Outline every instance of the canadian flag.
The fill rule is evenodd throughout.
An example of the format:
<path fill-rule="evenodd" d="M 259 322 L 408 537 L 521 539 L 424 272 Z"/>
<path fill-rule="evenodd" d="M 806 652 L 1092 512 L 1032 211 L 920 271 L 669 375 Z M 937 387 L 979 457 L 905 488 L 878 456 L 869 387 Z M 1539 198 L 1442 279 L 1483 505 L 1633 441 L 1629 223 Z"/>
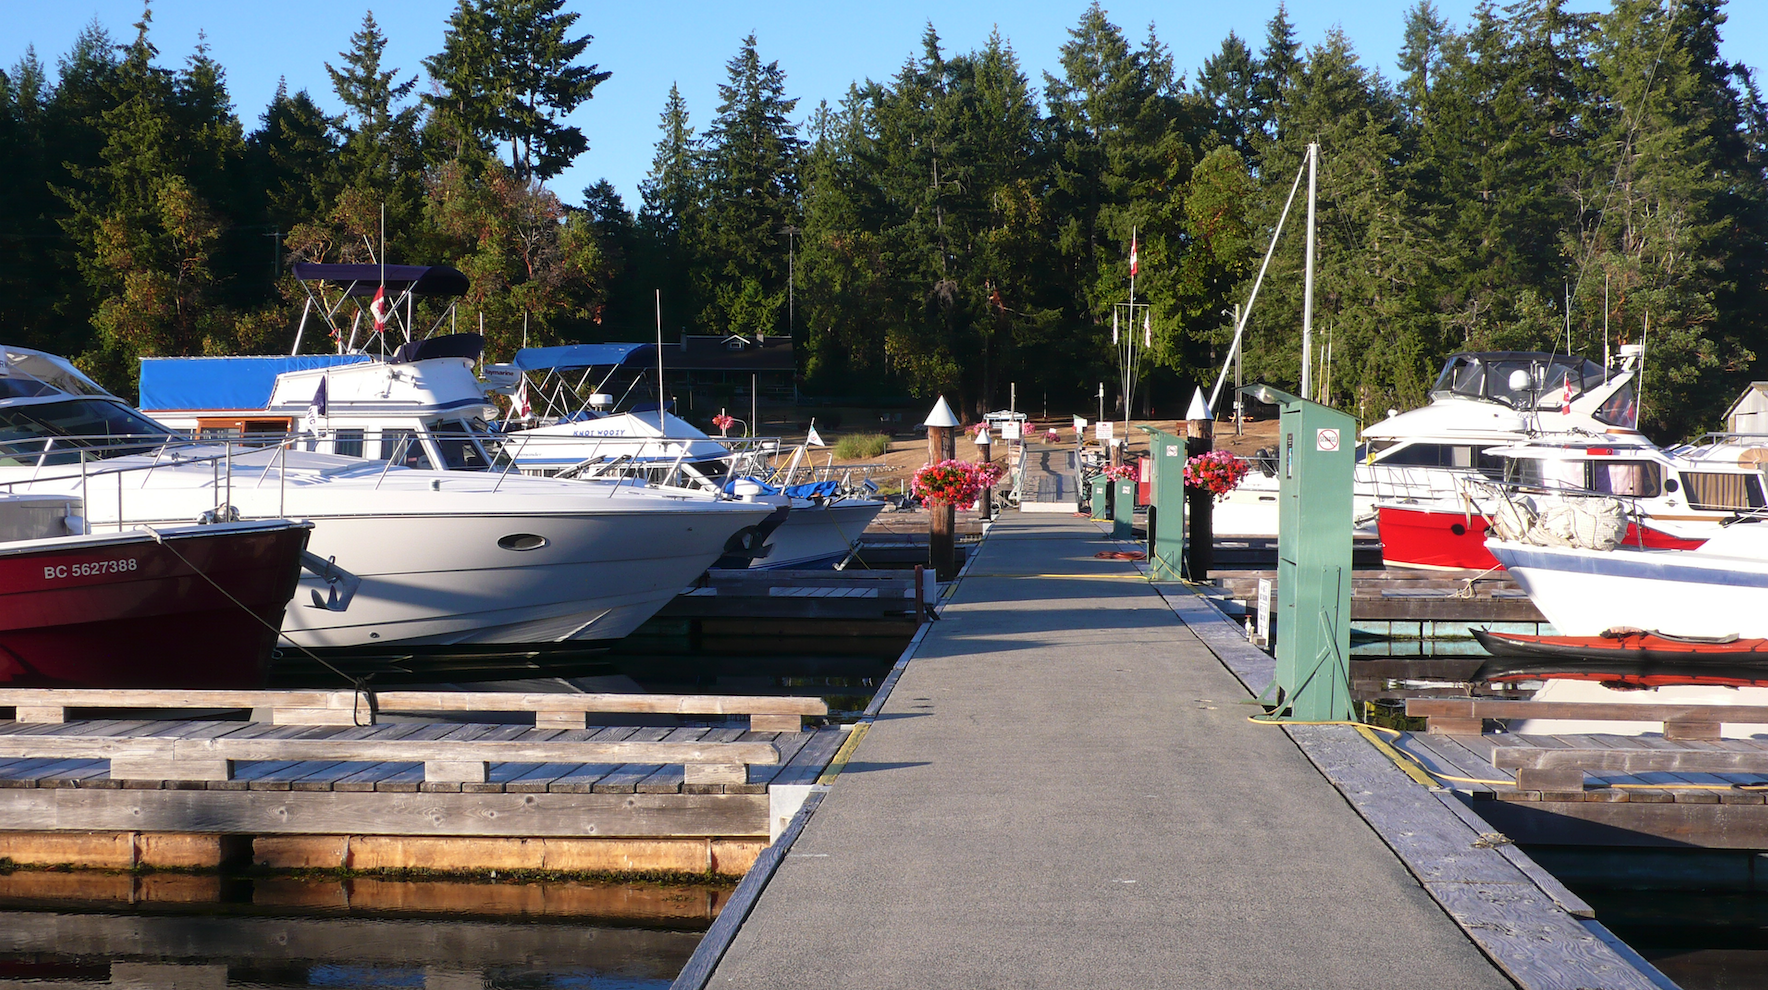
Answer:
<path fill-rule="evenodd" d="M 384 286 L 379 286 L 375 294 L 370 309 L 374 322 L 374 332 L 379 333 L 384 331 L 390 307 L 386 299 Z"/>
<path fill-rule="evenodd" d="M 524 420 L 532 417 L 532 410 L 529 398 L 526 378 L 524 378 L 512 400 L 512 413 Z"/>
<path fill-rule="evenodd" d="M 1129 269 L 1132 276 L 1136 275 L 1138 271 L 1138 248 L 1137 239 L 1134 231 L 1132 234 L 1132 244 L 1129 259 Z"/>
<path fill-rule="evenodd" d="M 1569 376 L 1565 380 L 1562 401 L 1561 411 L 1563 415 L 1569 416 L 1571 413 L 1571 407 L 1573 394 Z"/>

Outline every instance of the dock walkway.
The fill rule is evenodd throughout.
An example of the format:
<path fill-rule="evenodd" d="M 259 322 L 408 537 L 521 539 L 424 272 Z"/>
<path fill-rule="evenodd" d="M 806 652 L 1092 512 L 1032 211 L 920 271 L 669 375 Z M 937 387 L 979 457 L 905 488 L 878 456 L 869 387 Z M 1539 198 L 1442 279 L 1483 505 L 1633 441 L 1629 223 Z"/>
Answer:
<path fill-rule="evenodd" d="M 711 976 L 713 987 L 1122 987 L 1301 988 L 1397 985 L 1441 988 L 1512 987 L 1282 729 L 1248 723 L 1247 692 L 1133 567 L 1093 555 L 1116 547 L 1092 525 L 1069 516 L 1008 514 L 1000 521 L 832 788 L 794 843 Z"/>

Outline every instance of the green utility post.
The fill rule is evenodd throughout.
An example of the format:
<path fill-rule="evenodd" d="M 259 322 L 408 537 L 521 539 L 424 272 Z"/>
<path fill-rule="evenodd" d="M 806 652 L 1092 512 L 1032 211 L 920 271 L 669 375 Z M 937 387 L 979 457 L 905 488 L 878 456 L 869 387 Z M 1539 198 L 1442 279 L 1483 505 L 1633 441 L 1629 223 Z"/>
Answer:
<path fill-rule="evenodd" d="M 1152 579 L 1156 581 L 1175 581 L 1184 579 L 1185 540 L 1186 536 L 1184 471 L 1187 460 L 1185 439 L 1157 428 L 1143 426 L 1138 428 L 1149 434 L 1152 460 L 1152 484 L 1147 526 Z"/>
<path fill-rule="evenodd" d="M 1275 703 L 1274 718 L 1301 721 L 1340 721 L 1354 718 L 1348 675 L 1351 581 L 1352 490 L 1354 469 L 1354 418 L 1331 408 L 1258 384 L 1241 390 L 1262 402 L 1280 405 L 1279 458 L 1279 547 L 1277 590 L 1279 599 L 1275 681 L 1263 700 Z"/>
<path fill-rule="evenodd" d="M 1133 522 L 1136 499 L 1137 482 L 1134 478 L 1112 482 L 1114 494 L 1112 535 L 1114 539 L 1128 541 L 1133 539 Z"/>

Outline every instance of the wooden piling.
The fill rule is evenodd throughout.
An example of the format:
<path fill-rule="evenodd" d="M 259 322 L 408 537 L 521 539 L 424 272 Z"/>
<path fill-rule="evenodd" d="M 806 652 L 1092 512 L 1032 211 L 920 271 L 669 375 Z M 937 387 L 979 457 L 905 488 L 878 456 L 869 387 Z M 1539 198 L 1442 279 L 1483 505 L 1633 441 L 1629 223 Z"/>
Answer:
<path fill-rule="evenodd" d="M 1207 488 L 1187 485 L 1185 489 L 1189 522 L 1187 557 L 1188 576 L 1193 581 L 1206 581 L 1213 564 L 1213 549 L 1214 545 L 1212 516 L 1214 496 Z M 1213 446 L 1213 420 L 1208 418 L 1186 420 L 1186 452 L 1188 458 L 1209 452 Z"/>
<path fill-rule="evenodd" d="M 927 507 L 929 515 L 930 565 L 935 569 L 938 580 L 949 581 L 955 576 L 956 570 L 954 542 L 955 524 L 955 505 L 932 505 Z M 955 458 L 955 439 L 952 426 L 928 425 L 928 463 L 934 463 Z"/>
<path fill-rule="evenodd" d="M 986 466 L 992 463 L 992 451 L 991 438 L 985 426 L 979 434 L 977 441 L 980 463 Z M 989 485 L 982 490 L 980 501 L 980 519 L 985 522 L 992 520 L 993 485 Z"/>

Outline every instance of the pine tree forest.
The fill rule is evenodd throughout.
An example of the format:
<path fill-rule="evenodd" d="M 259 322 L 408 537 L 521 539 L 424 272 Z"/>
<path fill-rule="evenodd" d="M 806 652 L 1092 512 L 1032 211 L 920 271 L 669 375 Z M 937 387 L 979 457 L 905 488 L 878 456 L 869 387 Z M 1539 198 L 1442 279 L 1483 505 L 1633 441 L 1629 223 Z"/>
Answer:
<path fill-rule="evenodd" d="M 1603 13 L 1570 13 L 1562 0 L 1482 4 L 1467 24 L 1449 24 L 1427 0 L 1410 9 L 1392 78 L 1371 69 L 1342 32 L 1304 45 L 1279 3 L 1261 39 L 1229 35 L 1201 66 L 1180 67 L 1157 35 L 1126 32 L 1097 3 L 1081 12 L 1059 54 L 1060 71 L 1030 79 L 1007 37 L 956 53 L 929 27 L 892 76 L 813 96 L 793 93 L 787 64 L 754 36 L 736 42 L 716 105 L 690 107 L 677 89 L 663 95 L 655 134 L 587 134 L 563 121 L 610 76 L 593 65 L 590 25 L 555 0 L 457 0 L 441 50 L 418 66 L 386 65 L 384 30 L 367 14 L 326 68 L 339 116 L 303 90 L 242 115 L 207 48 L 171 57 L 155 48 L 150 8 L 124 39 L 92 25 L 49 65 L 33 51 L 0 76 L 0 329 L 9 343 L 65 353 L 119 394 L 132 395 L 138 356 L 287 352 L 304 297 L 290 263 L 378 261 L 383 218 L 388 261 L 458 266 L 473 283 L 455 313 L 460 330 L 485 328 L 491 360 L 528 343 L 650 339 L 659 297 L 665 334 L 792 334 L 804 394 L 872 398 L 949 396 L 966 417 L 1005 404 L 1008 388 L 1088 412 L 1098 383 L 1118 380 L 1112 322 L 1127 294 L 1133 235 L 1147 325 L 1122 329 L 1144 340 L 1135 413 L 1179 414 L 1195 385 L 1211 386 L 1312 143 L 1319 144 L 1312 380 L 1324 399 L 1365 421 L 1421 403 L 1446 355 L 1466 349 L 1570 350 L 1597 359 L 1623 341 L 1647 344 L 1645 429 L 1662 442 L 1712 429 L 1737 390 L 1768 371 L 1768 111 L 1751 69 L 1720 58 L 1725 0 L 1612 0 Z M 1294 390 L 1300 373 L 1305 178 L 1247 320 L 1244 377 Z M 592 142 L 654 141 L 655 158 L 634 204 L 604 181 L 565 195 L 548 184 Z"/>

